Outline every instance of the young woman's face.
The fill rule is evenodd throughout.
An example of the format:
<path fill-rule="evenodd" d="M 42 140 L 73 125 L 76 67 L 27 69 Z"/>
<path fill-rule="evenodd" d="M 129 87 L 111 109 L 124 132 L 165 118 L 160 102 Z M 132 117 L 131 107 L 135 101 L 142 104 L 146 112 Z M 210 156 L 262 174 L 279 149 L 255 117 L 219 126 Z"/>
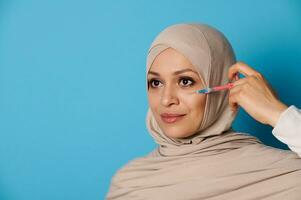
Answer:
<path fill-rule="evenodd" d="M 193 66 L 184 56 L 172 48 L 168 48 L 159 54 L 155 59 L 147 75 L 148 83 L 148 97 L 149 105 L 159 126 L 166 135 L 172 138 L 184 138 L 193 135 L 197 130 L 202 120 L 205 106 L 206 98 L 205 94 L 196 94 L 195 91 L 204 88 L 202 80 Z"/>

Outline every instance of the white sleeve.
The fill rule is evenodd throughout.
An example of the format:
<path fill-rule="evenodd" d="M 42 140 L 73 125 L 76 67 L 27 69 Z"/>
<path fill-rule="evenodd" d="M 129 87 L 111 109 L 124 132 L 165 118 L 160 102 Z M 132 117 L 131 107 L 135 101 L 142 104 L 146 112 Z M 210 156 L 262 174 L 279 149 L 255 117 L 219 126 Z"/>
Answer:
<path fill-rule="evenodd" d="M 277 122 L 275 127 L 273 128 L 272 132 L 275 137 L 282 142 L 288 145 L 289 148 L 296 153 L 301 157 L 301 110 L 300 110 L 293 105 L 290 105 L 286 110 L 282 112 Z"/>

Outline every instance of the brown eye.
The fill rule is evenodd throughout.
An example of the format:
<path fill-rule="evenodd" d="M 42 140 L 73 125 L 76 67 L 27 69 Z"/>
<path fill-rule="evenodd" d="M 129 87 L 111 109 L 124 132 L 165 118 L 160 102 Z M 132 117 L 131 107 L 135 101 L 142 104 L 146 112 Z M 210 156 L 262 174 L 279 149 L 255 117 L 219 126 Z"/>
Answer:
<path fill-rule="evenodd" d="M 153 89 L 154 88 L 159 87 L 161 83 L 160 81 L 155 79 L 151 79 L 149 82 L 149 83 Z"/>
<path fill-rule="evenodd" d="M 189 78 L 183 78 L 181 79 L 180 80 L 180 85 L 182 82 L 182 86 L 187 87 L 188 86 L 192 86 L 195 82 L 193 79 Z"/>

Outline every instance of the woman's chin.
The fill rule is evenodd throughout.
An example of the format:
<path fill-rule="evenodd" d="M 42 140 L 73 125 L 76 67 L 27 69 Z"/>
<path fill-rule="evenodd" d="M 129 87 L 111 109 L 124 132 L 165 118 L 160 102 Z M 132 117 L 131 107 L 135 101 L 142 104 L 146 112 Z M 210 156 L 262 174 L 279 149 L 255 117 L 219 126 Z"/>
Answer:
<path fill-rule="evenodd" d="M 169 137 L 174 138 L 184 138 L 189 136 L 193 134 L 189 133 L 188 132 L 186 129 L 175 126 L 176 127 L 169 127 L 164 129 L 164 133 Z"/>

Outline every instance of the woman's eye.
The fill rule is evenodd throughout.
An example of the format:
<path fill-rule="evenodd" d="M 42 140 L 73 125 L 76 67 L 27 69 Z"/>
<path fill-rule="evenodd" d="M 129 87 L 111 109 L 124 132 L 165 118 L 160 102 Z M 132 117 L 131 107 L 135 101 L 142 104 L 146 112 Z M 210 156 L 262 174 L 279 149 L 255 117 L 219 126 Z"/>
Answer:
<path fill-rule="evenodd" d="M 189 87 L 194 85 L 195 81 L 193 79 L 189 78 L 180 78 L 179 85 L 183 86 L 184 87 Z M 162 85 L 161 81 L 160 81 L 156 79 L 152 79 L 148 81 L 148 89 L 149 87 L 153 88 L 157 88 L 162 86 Z"/>
<path fill-rule="evenodd" d="M 153 79 L 154 80 L 150 80 L 149 82 L 152 88 L 153 87 L 154 88 L 159 87 L 159 86 L 161 82 L 159 80 Z"/>
<path fill-rule="evenodd" d="M 182 82 L 182 86 L 191 86 L 195 83 L 194 80 L 193 80 L 189 78 L 182 78 L 180 81 L 180 85 Z"/>

